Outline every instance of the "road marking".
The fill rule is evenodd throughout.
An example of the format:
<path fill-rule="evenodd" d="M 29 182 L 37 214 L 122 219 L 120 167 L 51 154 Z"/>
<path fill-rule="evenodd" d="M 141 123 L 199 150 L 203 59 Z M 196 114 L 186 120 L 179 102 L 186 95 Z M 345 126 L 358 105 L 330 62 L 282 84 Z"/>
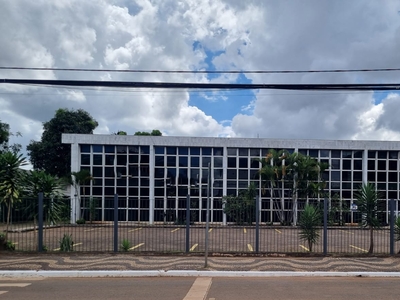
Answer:
<path fill-rule="evenodd" d="M 246 228 L 245 227 L 244 230 L 243 228 L 245 235 L 247 232 Z"/>
<path fill-rule="evenodd" d="M 299 245 L 299 246 L 307 251 L 310 251 L 308 248 L 302 245 Z"/>
<path fill-rule="evenodd" d="M 140 247 L 144 245 L 144 243 L 141 243 L 128 249 L 129 250 L 133 250 Z"/>
<path fill-rule="evenodd" d="M 4 294 L 8 292 L 9 291 L 0 291 L 0 294 Z"/>
<path fill-rule="evenodd" d="M 212 228 L 210 228 L 208 232 L 211 232 L 212 230 Z"/>
<path fill-rule="evenodd" d="M 206 299 L 206 296 L 210 288 L 212 280 L 212 278 L 210 278 L 198 277 L 194 282 L 188 293 L 186 295 L 183 300 L 201 300 Z"/>
<path fill-rule="evenodd" d="M 135 229 L 127 231 L 130 232 L 141 230 L 143 228 L 137 228 Z"/>
<path fill-rule="evenodd" d="M 31 285 L 31 283 L 0 283 L 0 287 L 25 287 Z"/>
<path fill-rule="evenodd" d="M 280 230 L 276 229 L 275 230 L 275 231 L 281 234 L 282 232 Z"/>
<path fill-rule="evenodd" d="M 357 247 L 352 245 L 348 245 L 353 248 L 367 253 L 368 251 L 362 248 Z"/>
<path fill-rule="evenodd" d="M 87 229 L 83 231 L 86 232 L 97 230 L 101 228 L 94 228 L 92 229 Z"/>
<path fill-rule="evenodd" d="M 173 230 L 170 232 L 174 232 L 180 230 L 180 228 L 177 228 Z"/>
<path fill-rule="evenodd" d="M 194 251 L 194 250 L 198 245 L 199 244 L 194 244 L 190 249 L 189 251 L 192 252 L 190 251 Z"/>
<path fill-rule="evenodd" d="M 254 251 L 252 245 L 251 244 L 247 244 L 247 246 L 249 250 L 249 251 L 253 252 Z"/>
<path fill-rule="evenodd" d="M 82 243 L 75 243 L 74 242 L 73 247 L 78 246 L 84 244 Z M 52 250 L 54 251 L 60 251 L 60 248 L 56 248 L 54 249 Z"/>
<path fill-rule="evenodd" d="M 345 233 L 354 235 L 355 234 L 346 230 L 341 230 L 339 231 L 345 232 Z"/>

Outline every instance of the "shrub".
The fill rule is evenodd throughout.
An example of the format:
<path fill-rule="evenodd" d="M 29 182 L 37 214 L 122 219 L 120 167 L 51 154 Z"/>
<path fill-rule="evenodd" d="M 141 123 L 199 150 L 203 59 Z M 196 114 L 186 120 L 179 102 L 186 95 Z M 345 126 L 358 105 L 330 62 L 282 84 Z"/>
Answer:
<path fill-rule="evenodd" d="M 85 224 L 86 220 L 85 222 L 85 219 L 81 218 L 82 219 L 79 219 L 75 222 L 80 225 L 82 224 Z"/>
<path fill-rule="evenodd" d="M 59 241 L 60 245 L 60 251 L 64 252 L 68 252 L 73 251 L 73 245 L 74 243 L 72 239 L 72 235 L 64 234 L 63 238 Z"/>
<path fill-rule="evenodd" d="M 121 249 L 126 252 L 130 250 L 129 249 L 131 248 L 131 242 L 130 244 L 129 240 L 125 239 L 124 238 L 121 244 Z"/>

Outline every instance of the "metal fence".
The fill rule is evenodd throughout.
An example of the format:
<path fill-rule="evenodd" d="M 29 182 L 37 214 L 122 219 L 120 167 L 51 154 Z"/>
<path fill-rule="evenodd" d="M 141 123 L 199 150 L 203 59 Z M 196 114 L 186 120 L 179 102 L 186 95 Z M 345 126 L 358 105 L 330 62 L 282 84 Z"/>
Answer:
<path fill-rule="evenodd" d="M 238 210 L 236 215 L 228 214 L 226 226 L 220 223 L 200 224 L 193 224 L 190 220 L 191 211 L 189 204 L 184 222 L 166 222 L 151 225 L 146 222 L 118 222 L 118 196 L 114 195 L 115 205 L 113 220 L 105 222 L 97 221 L 87 221 L 83 224 L 70 224 L 71 209 L 69 198 L 55 200 L 49 199 L 24 199 L 12 207 L 8 227 L 7 222 L 8 207 L 1 206 L 1 237 L 7 236 L 7 241 L 3 240 L 4 248 L 9 250 L 34 252 L 38 251 L 115 252 L 158 253 L 214 253 L 249 254 L 253 253 L 268 254 L 305 254 L 311 252 L 307 243 L 301 236 L 302 228 L 295 226 L 284 226 L 270 223 L 268 224 L 259 222 L 259 206 L 255 204 L 246 210 Z M 330 214 L 327 205 L 323 205 L 321 225 L 315 229 L 319 236 L 312 250 L 313 253 L 328 254 L 352 254 L 357 255 L 367 253 L 370 246 L 370 231 L 355 224 L 340 225 L 333 225 L 329 218 Z M 395 215 L 393 210 L 394 204 L 392 200 L 389 224 L 385 224 L 379 229 L 373 230 L 374 248 L 374 254 L 395 254 L 400 246 L 396 244 L 394 222 Z M 187 201 L 191 201 L 188 195 Z"/>

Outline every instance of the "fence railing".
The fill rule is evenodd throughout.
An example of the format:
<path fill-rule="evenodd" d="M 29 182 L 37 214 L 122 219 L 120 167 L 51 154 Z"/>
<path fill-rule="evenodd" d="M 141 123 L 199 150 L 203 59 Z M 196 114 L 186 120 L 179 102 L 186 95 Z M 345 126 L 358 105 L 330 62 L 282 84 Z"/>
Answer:
<path fill-rule="evenodd" d="M 24 199 L 12 207 L 8 227 L 7 222 L 8 207 L 1 206 L 0 216 L 1 220 L 0 231 L 4 248 L 9 250 L 34 252 L 38 251 L 115 252 L 158 253 L 204 253 L 206 249 L 206 224 L 195 224 L 190 221 L 190 204 L 183 223 L 164 222 L 150 225 L 146 222 L 134 222 L 118 221 L 118 196 L 114 195 L 116 205 L 113 221 L 87 221 L 83 224 L 70 224 L 71 208 L 69 198 L 53 200 L 49 199 Z M 210 223 L 208 231 L 208 249 L 209 253 L 249 254 L 253 253 L 272 254 L 303 254 L 311 252 L 307 241 L 301 238 L 302 229 L 297 226 L 285 226 L 276 224 L 259 222 L 259 205 L 255 205 L 250 211 L 238 211 L 238 216 L 228 216 L 226 226 L 219 223 Z M 329 212 L 326 204 L 322 215 L 326 216 L 314 230 L 319 236 L 312 249 L 312 253 L 329 254 L 364 254 L 369 252 L 371 237 L 371 231 L 356 224 L 338 225 L 332 225 L 329 221 Z M 391 222 L 372 232 L 372 236 L 374 243 L 373 254 L 396 254 L 400 245 L 396 245 L 393 204 L 390 212 Z"/>

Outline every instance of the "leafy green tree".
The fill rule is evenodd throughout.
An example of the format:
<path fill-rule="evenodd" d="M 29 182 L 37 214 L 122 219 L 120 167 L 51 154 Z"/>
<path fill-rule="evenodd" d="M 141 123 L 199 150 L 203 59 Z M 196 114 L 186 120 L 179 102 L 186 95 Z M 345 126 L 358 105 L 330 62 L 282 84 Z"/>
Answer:
<path fill-rule="evenodd" d="M 230 219 L 239 225 L 247 224 L 251 224 L 255 219 L 255 205 L 257 190 L 256 186 L 252 182 L 246 190 L 240 192 L 238 196 L 226 196 L 222 199 L 224 206 L 224 211 Z"/>
<path fill-rule="evenodd" d="M 50 174 L 61 178 L 66 176 L 70 173 L 71 157 L 71 146 L 61 142 L 62 133 L 92 134 L 94 129 L 99 125 L 86 111 L 79 109 L 80 110 L 58 109 L 55 114 L 55 115 L 50 121 L 43 123 L 44 130 L 42 136 L 41 141 L 33 141 L 27 146 L 27 150 L 34 168 L 38 170 L 43 170 Z"/>
<path fill-rule="evenodd" d="M 370 234 L 370 245 L 368 253 L 371 254 L 373 253 L 374 245 L 374 240 L 373 235 L 374 229 L 380 229 L 380 223 L 377 214 L 377 210 L 378 200 L 380 196 L 376 190 L 375 185 L 370 183 L 366 183 L 361 186 L 361 188 L 357 191 L 356 195 L 358 210 L 362 216 L 360 224 L 362 227 L 369 228 Z"/>
<path fill-rule="evenodd" d="M 318 227 L 321 223 L 321 215 L 318 209 L 311 205 L 307 204 L 304 208 L 300 215 L 299 225 L 300 229 L 300 239 L 307 241 L 309 251 L 312 252 L 313 246 L 315 244 L 318 242 L 320 236 Z"/>
<path fill-rule="evenodd" d="M 118 131 L 118 132 L 114 134 L 116 135 L 127 135 L 127 132 L 123 131 Z"/>
<path fill-rule="evenodd" d="M 5 151 L 10 151 L 16 153 L 18 153 L 21 149 L 21 144 L 16 143 L 9 145 L 9 141 L 10 137 L 14 135 L 16 136 L 20 136 L 22 135 L 18 132 L 14 134 L 11 131 L 10 133 L 10 129 L 9 124 L 5 123 L 4 123 L 0 121 L 0 153 L 7 152 Z"/>
<path fill-rule="evenodd" d="M 9 226 L 11 211 L 14 204 L 20 201 L 20 198 L 22 190 L 22 185 L 26 172 L 20 168 L 27 164 L 25 157 L 22 156 L 22 154 L 18 154 L 8 151 L 0 154 L 0 201 L 4 203 L 7 207 L 7 223 L 6 227 L 5 240 L 7 241 L 8 230 Z"/>
<path fill-rule="evenodd" d="M 139 131 L 135 132 L 135 134 L 133 135 L 140 136 L 162 136 L 162 134 L 160 130 L 155 129 L 150 132 L 143 132 Z"/>
<path fill-rule="evenodd" d="M 9 125 L 0 121 L 0 150 L 1 152 L 3 148 L 4 150 L 8 144 L 10 134 L 9 129 Z"/>

